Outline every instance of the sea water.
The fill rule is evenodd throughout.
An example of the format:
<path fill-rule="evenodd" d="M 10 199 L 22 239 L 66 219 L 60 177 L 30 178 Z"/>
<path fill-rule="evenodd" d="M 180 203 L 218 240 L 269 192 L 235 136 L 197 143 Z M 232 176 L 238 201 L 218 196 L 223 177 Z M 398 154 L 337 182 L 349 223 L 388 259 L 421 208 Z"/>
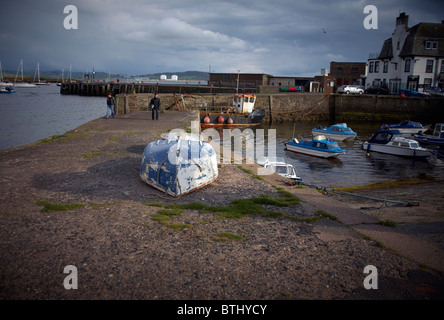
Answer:
<path fill-rule="evenodd" d="M 294 123 L 274 123 L 270 125 L 265 124 L 253 129 L 263 129 L 267 137 L 267 130 L 276 130 L 276 139 L 275 143 L 276 155 L 294 166 L 305 183 L 323 187 L 334 187 L 360 185 L 394 180 L 432 178 L 438 180 L 444 180 L 444 163 L 442 159 L 435 157 L 424 160 L 418 160 L 374 152 L 367 153 L 361 146 L 363 141 L 367 140 L 381 125 L 377 123 L 355 122 L 346 123 L 357 133 L 357 137 L 354 141 L 338 142 L 340 146 L 347 150 L 345 154 L 340 156 L 336 159 L 324 159 L 298 154 L 285 150 L 284 142 L 288 141 L 295 137 L 301 140 L 312 138 L 311 130 L 319 125 L 324 127 L 331 124 L 305 121 Z M 107 108 L 106 97 L 96 97 L 60 94 L 60 87 L 53 84 L 49 86 L 39 86 L 35 88 L 17 88 L 14 94 L 0 94 L 0 151 L 34 142 L 55 135 L 62 134 L 92 120 L 105 116 Z M 267 148 L 269 142 L 265 141 Z"/>
<path fill-rule="evenodd" d="M 0 94 L 0 150 L 5 150 L 41 140 L 54 135 L 63 134 L 68 131 L 76 128 L 81 125 L 105 115 L 107 110 L 106 97 L 90 97 L 74 95 L 64 95 L 60 94 L 60 87 L 54 84 L 38 86 L 35 88 L 15 88 L 16 93 L 6 94 Z"/>

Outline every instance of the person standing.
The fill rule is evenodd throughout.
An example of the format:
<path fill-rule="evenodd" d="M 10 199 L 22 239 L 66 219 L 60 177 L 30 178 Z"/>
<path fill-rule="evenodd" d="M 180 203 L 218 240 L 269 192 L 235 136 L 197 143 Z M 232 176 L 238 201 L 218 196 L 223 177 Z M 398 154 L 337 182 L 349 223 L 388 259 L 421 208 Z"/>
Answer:
<path fill-rule="evenodd" d="M 160 106 L 160 100 L 157 93 L 156 92 L 153 98 L 152 98 L 150 102 L 150 106 L 152 110 L 152 119 L 153 121 L 156 117 L 156 120 L 158 120 L 158 113 Z"/>
<path fill-rule="evenodd" d="M 115 113 L 114 109 L 115 101 L 114 96 L 113 98 L 111 92 L 108 93 L 107 102 L 107 110 L 106 117 L 108 120 L 110 113 L 114 119 L 115 117 Z"/>

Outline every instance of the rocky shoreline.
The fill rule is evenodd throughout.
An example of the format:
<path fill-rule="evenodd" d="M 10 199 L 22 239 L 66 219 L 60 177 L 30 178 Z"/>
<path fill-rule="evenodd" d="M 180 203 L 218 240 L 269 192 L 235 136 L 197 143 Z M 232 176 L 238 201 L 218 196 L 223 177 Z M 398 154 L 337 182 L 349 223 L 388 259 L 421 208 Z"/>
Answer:
<path fill-rule="evenodd" d="M 122 300 L 135 299 L 154 300 L 327 300 L 440 299 L 444 298 L 444 279 L 440 271 L 410 258 L 362 232 L 370 226 L 379 226 L 374 216 L 356 213 L 358 203 L 326 196 L 312 189 L 287 186 L 274 175 L 259 180 L 242 168 L 253 169 L 253 165 L 220 164 L 218 180 L 210 185 L 177 200 L 146 185 L 139 178 L 141 155 L 147 143 L 160 137 L 167 129 L 184 128 L 190 120 L 190 113 L 169 111 L 161 114 L 159 121 L 152 121 L 147 112 L 135 112 L 113 119 L 98 119 L 88 123 L 62 137 L 9 150 L 0 153 L 1 182 L 0 237 L 0 300 L 92 300 L 99 299 Z M 227 207 L 235 200 L 266 196 L 270 198 L 287 197 L 283 189 L 301 200 L 288 206 L 262 205 L 266 209 L 282 215 L 247 214 L 240 218 L 226 218 L 219 213 L 196 209 L 182 209 L 169 216 L 166 225 L 153 218 L 172 204 L 181 205 L 196 203 L 216 207 Z M 378 271 L 378 290 L 364 289 L 364 267 L 374 265 Z M 64 288 L 64 268 L 70 264 L 78 269 L 78 290 Z M 78 204 L 66 211 L 54 210 L 50 204 Z M 430 203 L 430 207 L 440 211 L 440 205 Z"/>

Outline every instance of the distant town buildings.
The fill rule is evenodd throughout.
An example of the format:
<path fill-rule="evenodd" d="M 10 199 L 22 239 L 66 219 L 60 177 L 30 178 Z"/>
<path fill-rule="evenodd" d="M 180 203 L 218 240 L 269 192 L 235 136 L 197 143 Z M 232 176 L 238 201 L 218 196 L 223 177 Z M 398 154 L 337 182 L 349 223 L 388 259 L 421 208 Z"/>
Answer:
<path fill-rule="evenodd" d="M 396 93 L 400 88 L 404 88 L 416 91 L 431 87 L 443 87 L 444 81 L 444 21 L 441 23 L 426 23 L 422 22 L 410 28 L 408 26 L 408 15 L 401 13 L 396 19 L 396 25 L 391 37 L 384 41 L 379 54 L 370 54 L 368 61 L 366 86 L 377 85 L 387 86 L 391 93 Z"/>

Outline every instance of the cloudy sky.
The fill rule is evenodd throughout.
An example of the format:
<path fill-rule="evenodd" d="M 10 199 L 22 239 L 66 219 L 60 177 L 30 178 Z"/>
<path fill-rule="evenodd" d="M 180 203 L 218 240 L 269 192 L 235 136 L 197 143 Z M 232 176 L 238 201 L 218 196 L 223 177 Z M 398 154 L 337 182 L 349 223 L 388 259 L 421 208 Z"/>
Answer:
<path fill-rule="evenodd" d="M 320 68 L 329 68 L 330 61 L 367 61 L 369 53 L 379 52 L 384 40 L 390 37 L 394 29 L 396 17 L 403 11 L 409 16 L 409 27 L 421 22 L 440 23 L 444 18 L 442 0 L 266 0 L 50 0 L 15 0 L 2 1 L 0 15 L 0 59 L 3 69 L 16 70 L 22 58 L 26 69 L 35 69 L 38 61 L 42 70 L 68 70 L 71 64 L 73 71 L 87 72 L 92 70 L 135 75 L 166 72 L 195 71 L 263 73 L 279 76 L 312 76 L 320 74 Z M 366 5 L 374 5 L 377 9 L 377 29 L 365 29 L 363 22 L 369 14 L 363 13 Z M 63 22 L 73 24 L 72 14 L 64 13 L 64 7 L 73 4 L 77 9 L 77 29 L 66 29 Z"/>

